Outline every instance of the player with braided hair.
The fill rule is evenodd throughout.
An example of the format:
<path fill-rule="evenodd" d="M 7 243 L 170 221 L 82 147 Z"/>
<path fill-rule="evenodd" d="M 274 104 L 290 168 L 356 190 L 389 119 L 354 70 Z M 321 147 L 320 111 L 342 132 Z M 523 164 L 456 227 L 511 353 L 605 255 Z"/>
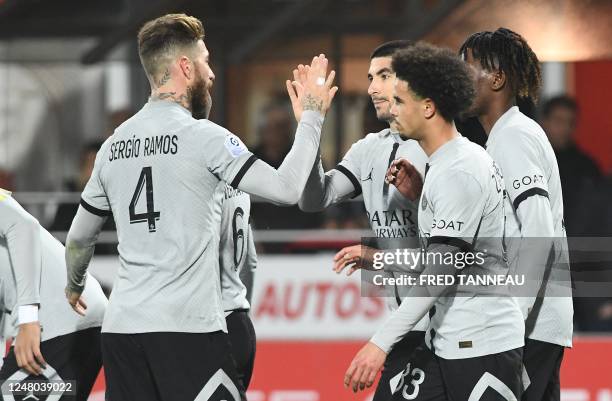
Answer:
<path fill-rule="evenodd" d="M 500 28 L 494 32 L 486 31 L 476 33 L 470 36 L 461 47 L 460 54 L 465 55 L 469 48 L 474 58 L 478 60 L 483 68 L 489 71 L 500 69 L 508 78 L 509 89 L 519 98 L 529 98 L 537 103 L 541 82 L 541 72 L 538 58 L 522 36 L 506 28 Z"/>
<path fill-rule="evenodd" d="M 476 98 L 467 114 L 478 118 L 488 136 L 486 149 L 501 169 L 506 187 L 506 221 L 505 236 L 510 239 L 508 246 L 508 258 L 511 269 L 528 277 L 530 291 L 516 295 L 526 320 L 523 383 L 525 389 L 522 401 L 552 401 L 560 399 L 559 371 L 565 347 L 571 347 L 573 311 L 567 254 L 567 243 L 563 217 L 563 201 L 557 160 L 544 132 L 538 124 L 521 112 L 517 106 L 521 102 L 536 102 L 541 85 L 541 72 L 538 58 L 522 36 L 506 28 L 500 28 L 493 32 L 487 31 L 472 34 L 460 48 L 460 55 L 472 68 L 477 93 Z"/>

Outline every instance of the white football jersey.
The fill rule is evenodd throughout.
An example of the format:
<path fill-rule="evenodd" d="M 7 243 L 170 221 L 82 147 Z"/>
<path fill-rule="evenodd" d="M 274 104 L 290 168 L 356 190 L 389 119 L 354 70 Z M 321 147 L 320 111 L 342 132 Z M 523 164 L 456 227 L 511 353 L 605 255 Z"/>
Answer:
<path fill-rule="evenodd" d="M 247 310 L 251 308 L 247 298 L 247 290 L 240 277 L 241 273 L 246 269 L 252 270 L 256 268 L 257 261 L 254 241 L 250 227 L 250 215 L 251 203 L 250 196 L 246 193 L 221 182 L 220 189 L 224 192 L 223 199 L 221 225 L 219 262 L 221 273 L 221 289 L 223 306 L 226 315 L 236 310 Z"/>
<path fill-rule="evenodd" d="M 504 249 L 502 241 L 504 229 L 503 181 L 495 164 L 485 150 L 463 137 L 459 136 L 437 149 L 430 157 L 420 201 L 419 226 L 423 249 L 434 243 L 449 244 L 485 254 L 484 262 L 477 267 L 487 274 L 496 275 L 507 275 L 509 270 L 504 258 Z M 479 295 L 479 288 L 469 285 L 456 287 L 446 296 L 439 297 L 434 304 L 434 311 L 426 336 L 426 343 L 438 356 L 448 359 L 460 359 L 493 354 L 524 346 L 524 327 L 523 316 L 517 303 L 510 295 Z"/>
<path fill-rule="evenodd" d="M 219 236 L 223 191 L 217 189 L 220 181 L 237 183 L 256 159 L 234 134 L 208 120 L 195 120 L 188 110 L 171 101 L 149 101 L 141 110 L 115 130 L 114 134 L 106 141 L 98 153 L 92 175 L 82 195 L 81 205 L 92 213 L 102 215 L 112 212 L 117 228 L 120 265 L 103 326 L 103 332 L 120 333 L 165 332 L 202 332 L 227 331 L 221 298 L 219 263 Z"/>
<path fill-rule="evenodd" d="M 377 133 L 371 133 L 362 139 L 353 144 L 336 169 L 346 175 L 356 188 L 353 196 L 362 195 L 369 223 L 376 237 L 382 239 L 398 239 L 397 244 L 407 248 L 419 248 L 418 215 L 418 203 L 407 200 L 393 185 L 386 184 L 385 179 L 386 173 L 392 161 L 396 159 L 403 158 L 411 162 L 420 173 L 424 174 L 427 157 L 417 141 L 409 139 L 404 139 L 397 133 L 393 132 L 389 129 L 385 129 Z M 392 310 L 397 309 L 403 296 L 409 290 L 409 286 L 391 286 L 387 291 L 388 306 Z M 425 316 L 413 330 L 422 331 L 427 327 L 429 317 Z M 392 275 L 392 272 L 384 272 L 386 276 Z"/>
<path fill-rule="evenodd" d="M 505 209 L 506 219 L 506 237 L 521 237 L 521 224 L 517 217 L 517 209 L 524 200 L 534 195 L 544 196 L 548 198 L 552 212 L 554 232 L 554 258 L 550 261 L 556 267 L 569 265 L 566 235 L 563 218 L 563 199 L 558 167 L 554 152 L 543 130 L 536 122 L 525 115 L 516 106 L 509 109 L 494 125 L 489 135 L 486 145 L 487 152 L 492 156 L 502 171 L 508 196 Z M 572 345 L 573 319 L 573 307 L 570 284 L 570 270 L 557 268 L 552 270 L 534 322 L 527 324 L 526 336 L 531 339 L 567 346 Z M 519 249 L 509 247 L 509 259 L 513 268 L 513 262 L 519 263 Z M 565 286 L 566 290 L 554 289 L 558 285 Z M 546 296 L 553 292 L 556 296 Z"/>
<path fill-rule="evenodd" d="M 42 227 L 38 226 L 38 230 L 40 270 L 39 297 L 39 322 L 42 327 L 41 340 L 45 341 L 60 336 L 95 327 L 100 327 L 103 321 L 107 300 L 97 280 L 89 274 L 87 278 L 83 296 L 87 305 L 86 315 L 83 317 L 77 314 L 69 305 L 64 292 L 67 280 L 64 246 Z M 20 268 L 12 263 L 20 259 L 10 247 L 11 239 L 19 240 L 19 237 L 11 238 L 14 234 L 10 229 L 15 217 L 20 218 L 33 219 L 9 194 L 0 190 L 0 314 L 5 322 L 0 337 L 9 337 L 17 335 L 18 325 L 18 292 L 24 292 L 24 283 L 18 283 L 23 288 L 18 288 L 18 284 L 15 279 L 15 270 Z"/>

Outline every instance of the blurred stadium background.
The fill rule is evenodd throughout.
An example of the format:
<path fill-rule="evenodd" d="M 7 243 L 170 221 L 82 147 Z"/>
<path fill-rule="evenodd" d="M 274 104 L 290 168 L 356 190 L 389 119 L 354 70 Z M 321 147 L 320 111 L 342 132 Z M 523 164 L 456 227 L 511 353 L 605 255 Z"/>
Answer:
<path fill-rule="evenodd" d="M 531 111 L 543 124 L 557 153 L 562 177 L 568 235 L 610 237 L 612 232 L 612 89 L 612 0 L 257 0 L 0 0 L 0 187 L 15 191 L 16 198 L 62 241 L 75 213 L 80 192 L 90 173 L 97 148 L 108 135 L 147 101 L 149 87 L 137 57 L 135 34 L 145 21 L 168 12 L 183 12 L 202 18 L 216 76 L 211 119 L 238 134 L 260 158 L 277 167 L 290 147 L 295 126 L 283 84 L 298 63 L 307 63 L 315 53 L 325 52 L 335 67 L 340 90 L 325 126 L 321 149 L 326 167 L 333 168 L 351 144 L 368 133 L 381 129 L 366 92 L 369 54 L 380 42 L 402 38 L 428 41 L 455 49 L 472 32 L 506 26 L 524 35 L 542 61 L 544 84 L 539 108 Z M 385 317 L 384 300 L 360 297 L 359 278 L 332 275 L 332 253 L 369 235 L 364 207 L 358 200 L 319 214 L 305 214 L 296 209 L 257 203 L 252 210 L 260 261 L 256 278 L 252 314 L 258 334 L 257 361 L 249 401 L 293 401 L 370 400 L 371 393 L 355 395 L 342 388 L 342 376 L 354 353 Z M 575 300 L 575 348 L 567 352 L 562 374 L 563 401 L 612 401 L 612 333 L 612 301 L 611 297 Z M 97 249 L 92 271 L 110 291 L 116 266 L 116 236 L 110 223 Z M 475 124 L 466 124 L 463 133 L 482 144 L 483 134 Z M 103 377 L 90 399 L 103 400 Z M 610 280 L 612 266 L 601 266 L 602 280 Z"/>

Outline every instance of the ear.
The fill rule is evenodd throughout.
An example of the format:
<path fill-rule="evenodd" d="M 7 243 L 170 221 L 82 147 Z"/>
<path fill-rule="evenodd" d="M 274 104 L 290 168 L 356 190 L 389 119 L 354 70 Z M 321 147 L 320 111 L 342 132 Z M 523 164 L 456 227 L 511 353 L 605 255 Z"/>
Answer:
<path fill-rule="evenodd" d="M 504 88 L 506 81 L 506 76 L 505 72 L 501 70 L 498 70 L 492 73 L 491 74 L 491 87 L 494 91 L 498 91 Z"/>
<path fill-rule="evenodd" d="M 178 64 L 181 71 L 187 80 L 191 80 L 194 71 L 193 64 L 189 58 L 185 56 L 181 56 L 179 59 Z"/>
<path fill-rule="evenodd" d="M 427 119 L 431 118 L 435 115 L 436 109 L 434 102 L 431 99 L 427 98 L 422 101 L 423 112 L 423 116 Z"/>

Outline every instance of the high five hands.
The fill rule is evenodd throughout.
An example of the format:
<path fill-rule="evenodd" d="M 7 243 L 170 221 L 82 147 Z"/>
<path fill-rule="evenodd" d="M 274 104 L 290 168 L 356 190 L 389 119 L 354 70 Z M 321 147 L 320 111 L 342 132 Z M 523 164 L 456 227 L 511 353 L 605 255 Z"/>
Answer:
<path fill-rule="evenodd" d="M 299 122 L 303 111 L 308 110 L 316 111 L 324 115 L 328 110 L 335 95 L 338 90 L 338 86 L 332 86 L 335 75 L 333 69 L 327 76 L 328 60 L 323 53 L 314 57 L 310 65 L 304 65 L 300 64 L 297 68 L 293 70 L 294 81 L 286 80 L 286 87 L 289 95 L 296 120 Z"/>

